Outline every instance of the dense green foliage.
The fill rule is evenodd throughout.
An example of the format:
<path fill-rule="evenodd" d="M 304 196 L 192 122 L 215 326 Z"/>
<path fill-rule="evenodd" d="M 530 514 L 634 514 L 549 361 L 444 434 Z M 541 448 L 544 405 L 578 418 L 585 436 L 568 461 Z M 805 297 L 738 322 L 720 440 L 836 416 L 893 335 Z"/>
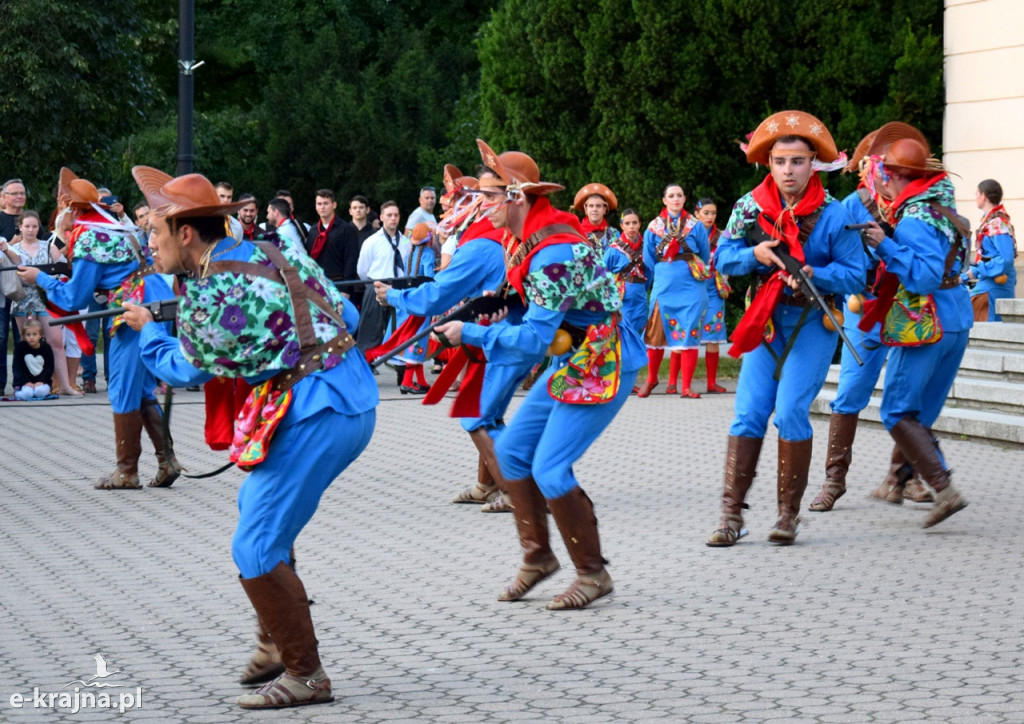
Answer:
<path fill-rule="evenodd" d="M 682 182 L 692 199 L 706 194 L 719 199 L 722 218 L 732 202 L 764 173 L 745 164 L 736 143 L 769 112 L 795 107 L 810 111 L 827 123 L 841 148 L 851 150 L 865 132 L 892 118 L 916 123 L 938 145 L 942 118 L 942 5 L 909 0 L 764 1 L 760 0 L 590 0 L 460 0 L 429 4 L 420 0 L 283 0 L 270 4 L 209 0 L 196 5 L 196 58 L 206 61 L 196 72 L 195 170 L 266 199 L 276 188 L 289 187 L 306 219 L 312 216 L 312 191 L 325 185 L 343 198 L 362 192 L 378 202 L 395 197 L 405 212 L 413 207 L 419 185 L 439 182 L 442 163 L 453 162 L 468 172 L 477 162 L 473 137 L 484 136 L 498 151 L 516 147 L 536 157 L 545 177 L 570 187 L 555 202 L 567 205 L 575 188 L 591 180 L 603 181 L 647 219 L 659 209 L 661 187 L 670 180 Z M 7 152 L 5 176 L 25 176 L 36 206 L 46 209 L 59 166 L 64 164 L 134 200 L 129 167 L 142 162 L 173 172 L 176 164 L 177 3 L 140 0 L 71 5 L 62 0 L 3 0 L 0 18 L 7 83 L 0 107 L 0 138 Z M 852 179 L 833 177 L 829 186 L 837 195 L 852 188 Z"/>

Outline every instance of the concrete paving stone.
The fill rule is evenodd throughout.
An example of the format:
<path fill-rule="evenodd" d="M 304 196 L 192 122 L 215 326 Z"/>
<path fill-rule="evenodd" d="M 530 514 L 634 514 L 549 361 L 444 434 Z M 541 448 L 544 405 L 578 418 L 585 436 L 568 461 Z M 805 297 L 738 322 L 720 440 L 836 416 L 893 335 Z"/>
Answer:
<path fill-rule="evenodd" d="M 0 453 L 0 564 L 21 586 L 0 588 L 0 637 L 6 651 L 0 666 L 0 721 L 39 721 L 7 706 L 9 691 L 63 683 L 90 671 L 98 650 L 148 693 L 145 718 L 174 722 L 212 715 L 225 721 L 344 722 L 461 720 L 494 722 L 571 720 L 567 712 L 594 712 L 593 721 L 782 721 L 926 721 L 937 711 L 955 711 L 955 721 L 1012 722 L 1024 721 L 1024 676 L 1017 660 L 1024 634 L 1005 625 L 1017 617 L 1024 584 L 1018 573 L 1024 541 L 1016 534 L 1024 500 L 1006 496 L 1024 465 L 1024 451 L 943 438 L 943 451 L 954 468 L 984 457 L 986 476 L 961 477 L 972 506 L 931 531 L 921 531 L 922 506 L 880 507 L 864 497 L 885 474 L 892 442 L 883 429 L 867 425 L 858 431 L 848 494 L 831 513 L 807 518 L 796 546 L 778 550 L 763 540 L 774 519 L 776 449 L 770 432 L 746 517 L 751 536 L 731 550 L 711 550 L 702 544 L 718 516 L 725 442 L 732 401 L 702 399 L 699 414 L 685 414 L 665 396 L 629 401 L 598 444 L 574 467 L 597 509 L 617 594 L 586 611 L 557 616 L 542 605 L 572 579 L 566 569 L 519 606 L 492 600 L 519 564 L 512 516 L 489 516 L 446 501 L 476 477 L 475 452 L 456 422 L 437 410 L 403 402 L 386 384 L 376 433 L 366 452 L 325 494 L 318 513 L 296 543 L 300 574 L 316 604 L 312 610 L 323 658 L 335 681 L 335 704 L 277 712 L 243 712 L 235 707 L 235 676 L 252 650 L 252 614 L 229 556 L 240 472 L 209 481 L 179 481 L 172 489 L 119 495 L 90 490 L 90 481 L 112 467 L 110 408 L 79 403 L 18 413 L 24 439 L 53 440 L 57 444 Z M 194 470 L 211 469 L 224 457 L 203 448 L 201 393 L 176 396 L 175 437 L 182 460 Z M 663 429 L 675 429 L 696 451 L 683 472 L 658 440 Z M 816 417 L 811 493 L 820 478 L 828 422 Z M 415 507 L 387 505 L 397 484 L 415 493 Z M 685 509 L 663 505 L 664 480 L 689 503 Z M 50 712 L 47 722 L 86 721 L 66 713 Z M 143 474 L 154 470 L 148 441 L 144 441 Z M 48 470 L 22 476 L 34 457 Z M 565 565 L 569 560 L 556 533 L 552 546 Z M 709 700 L 724 692 L 739 695 L 732 703 Z M 906 612 L 880 623 L 879 611 Z M 449 462 L 441 471 L 436 452 L 443 448 Z M 551 691 L 552 698 L 530 698 L 537 689 Z M 635 471 L 618 478 L 610 470 Z"/>

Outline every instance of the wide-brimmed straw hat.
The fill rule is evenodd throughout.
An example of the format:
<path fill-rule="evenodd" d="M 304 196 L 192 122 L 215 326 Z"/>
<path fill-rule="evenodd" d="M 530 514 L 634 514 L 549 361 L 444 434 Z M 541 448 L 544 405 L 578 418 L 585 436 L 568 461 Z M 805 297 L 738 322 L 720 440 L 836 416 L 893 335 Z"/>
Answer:
<path fill-rule="evenodd" d="M 563 190 L 564 186 L 554 183 L 540 181 L 539 168 L 532 158 L 522 152 L 510 151 L 498 155 L 482 139 L 476 139 L 484 165 L 498 174 L 498 179 L 488 178 L 480 179 L 479 187 L 503 187 L 509 189 L 517 189 L 527 194 L 545 196 Z"/>
<path fill-rule="evenodd" d="M 102 208 L 109 209 L 109 204 L 102 203 L 98 188 L 90 181 L 80 178 L 67 167 L 61 167 L 58 185 L 58 199 L 64 198 L 72 208 L 83 209 L 92 208 L 94 204 Z"/>
<path fill-rule="evenodd" d="M 173 177 L 155 168 L 144 166 L 135 166 L 132 170 L 132 174 L 145 197 L 153 213 L 168 219 L 181 218 L 214 217 L 228 215 L 248 204 L 251 200 L 222 203 L 213 184 L 202 174 L 189 174 L 178 177 Z"/>
<path fill-rule="evenodd" d="M 876 131 L 868 152 L 870 156 L 881 156 L 884 160 L 885 169 L 901 172 L 911 176 L 926 176 L 944 172 L 945 168 L 940 161 L 932 156 L 929 143 L 921 132 L 909 124 L 898 121 L 887 123 Z"/>
<path fill-rule="evenodd" d="M 583 213 L 586 200 L 592 196 L 600 196 L 605 202 L 609 211 L 614 211 L 617 207 L 617 199 L 613 192 L 606 186 L 596 182 L 585 185 L 577 192 L 574 200 L 573 207 L 577 212 Z"/>
<path fill-rule="evenodd" d="M 802 111 L 790 110 L 776 113 L 763 120 L 751 135 L 745 151 L 748 162 L 769 165 L 772 146 L 781 138 L 788 136 L 799 136 L 811 144 L 816 154 L 817 160 L 829 164 L 839 158 L 839 153 L 831 134 L 822 122 L 811 114 Z"/>
<path fill-rule="evenodd" d="M 868 155 L 868 151 L 877 131 L 872 131 L 861 139 L 850 158 L 849 162 L 842 173 L 853 173 L 859 171 L 860 167 L 860 161 Z"/>

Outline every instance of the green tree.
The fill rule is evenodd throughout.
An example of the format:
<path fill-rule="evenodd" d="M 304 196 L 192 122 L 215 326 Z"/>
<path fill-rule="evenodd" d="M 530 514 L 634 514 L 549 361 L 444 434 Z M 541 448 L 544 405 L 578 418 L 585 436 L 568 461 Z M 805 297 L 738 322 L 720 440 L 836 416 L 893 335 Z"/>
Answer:
<path fill-rule="evenodd" d="M 46 210 L 53 207 L 52 193 L 62 164 L 92 179 L 103 167 L 116 140 L 145 118 L 145 108 L 159 99 L 159 90 L 145 73 L 145 63 L 154 43 L 166 30 L 154 16 L 145 14 L 149 4 L 126 0 L 109 0 L 103 3 L 71 3 L 64 0 L 4 0 L 0 14 L 0 35 L 5 39 L 0 54 L 6 73 L 4 93 L 0 101 L 0 144 L 4 149 L 7 174 L 23 176 L 30 192 L 29 206 Z"/>

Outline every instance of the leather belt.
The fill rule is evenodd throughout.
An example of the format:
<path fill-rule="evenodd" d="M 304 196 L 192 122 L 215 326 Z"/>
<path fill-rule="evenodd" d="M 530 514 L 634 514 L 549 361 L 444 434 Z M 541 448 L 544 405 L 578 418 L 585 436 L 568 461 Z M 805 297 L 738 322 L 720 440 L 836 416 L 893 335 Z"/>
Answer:
<path fill-rule="evenodd" d="M 329 342 L 321 344 L 301 355 L 296 366 L 289 370 L 283 371 L 274 377 L 273 388 L 277 391 L 285 391 L 310 374 L 322 370 L 330 369 L 336 366 L 342 355 L 356 345 L 355 339 L 346 331 L 344 331 Z M 338 355 L 338 360 L 327 366 L 328 358 L 332 355 Z"/>

